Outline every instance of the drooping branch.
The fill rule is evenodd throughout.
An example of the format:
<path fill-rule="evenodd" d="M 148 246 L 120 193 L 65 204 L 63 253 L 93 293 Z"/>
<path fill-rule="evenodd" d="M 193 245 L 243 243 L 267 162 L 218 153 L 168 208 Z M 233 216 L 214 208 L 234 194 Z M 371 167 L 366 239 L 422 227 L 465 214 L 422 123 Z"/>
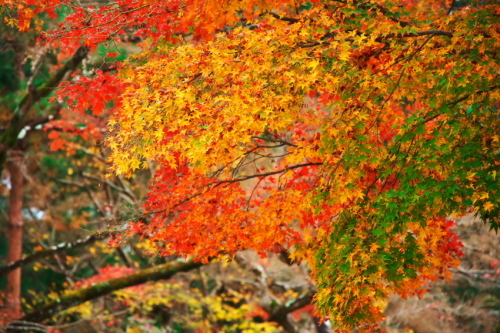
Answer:
<path fill-rule="evenodd" d="M 41 308 L 25 315 L 21 320 L 32 322 L 41 322 L 62 311 L 113 292 L 128 287 L 135 286 L 152 281 L 157 281 L 163 279 L 169 279 L 177 273 L 190 271 L 203 265 L 201 262 L 195 262 L 191 260 L 186 262 L 175 261 L 142 270 L 130 275 L 118 278 L 74 291 L 70 291 Z"/>
<path fill-rule="evenodd" d="M 22 259 L 8 264 L 0 269 L 0 278 L 16 268 L 23 266 L 36 261 L 39 259 L 61 253 L 68 250 L 77 248 L 85 246 L 90 244 L 96 241 L 96 240 L 105 238 L 109 236 L 110 232 L 101 232 L 91 235 L 90 235 L 83 239 L 72 242 L 65 242 L 46 250 L 39 251 Z"/>

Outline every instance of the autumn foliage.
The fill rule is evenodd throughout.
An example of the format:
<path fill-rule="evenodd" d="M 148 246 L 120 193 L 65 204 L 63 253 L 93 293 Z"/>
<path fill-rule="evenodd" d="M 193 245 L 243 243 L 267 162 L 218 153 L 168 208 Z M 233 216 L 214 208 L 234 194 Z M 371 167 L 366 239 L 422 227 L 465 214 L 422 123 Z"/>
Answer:
<path fill-rule="evenodd" d="M 424 294 L 428 281 L 450 277 L 449 268 L 457 266 L 462 255 L 460 242 L 452 231 L 452 218 L 473 211 L 496 230 L 500 224 L 499 95 L 500 6 L 475 4 L 458 8 L 453 1 L 256 1 L 200 1 L 121 0 L 105 5 L 74 8 L 58 31 L 46 32 L 45 41 L 70 46 L 84 44 L 93 49 L 98 44 L 119 39 L 131 31 L 141 40 L 141 50 L 109 72 L 98 72 L 93 78 L 75 79 L 58 93 L 73 114 L 109 115 L 107 144 L 112 151 L 113 172 L 129 176 L 134 170 L 151 166 L 157 169 L 145 206 L 143 219 L 131 223 L 123 236 L 142 234 L 163 255 L 193 256 L 201 261 L 247 249 L 279 252 L 287 250 L 295 261 L 307 261 L 318 290 L 314 300 L 317 312 L 341 328 L 350 329 L 366 323 L 372 324 L 383 319 L 377 301 L 395 293 L 405 297 Z M 10 22 L 25 27 L 36 14 L 66 3 L 62 1 L 25 1 L 20 4 L 24 13 Z"/>

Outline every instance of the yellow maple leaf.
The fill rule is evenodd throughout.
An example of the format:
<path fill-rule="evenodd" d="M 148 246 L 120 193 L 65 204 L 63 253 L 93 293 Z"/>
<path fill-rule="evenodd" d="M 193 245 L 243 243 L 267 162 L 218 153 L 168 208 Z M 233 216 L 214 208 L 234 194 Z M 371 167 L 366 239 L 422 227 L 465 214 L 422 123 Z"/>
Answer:
<path fill-rule="evenodd" d="M 339 59 L 342 60 L 346 61 L 350 59 L 350 53 L 348 49 L 345 49 L 341 51 L 339 55 Z"/>
<path fill-rule="evenodd" d="M 494 204 L 492 204 L 492 203 L 488 201 L 489 202 L 486 202 L 483 206 L 484 209 L 488 211 L 490 211 L 494 208 Z"/>

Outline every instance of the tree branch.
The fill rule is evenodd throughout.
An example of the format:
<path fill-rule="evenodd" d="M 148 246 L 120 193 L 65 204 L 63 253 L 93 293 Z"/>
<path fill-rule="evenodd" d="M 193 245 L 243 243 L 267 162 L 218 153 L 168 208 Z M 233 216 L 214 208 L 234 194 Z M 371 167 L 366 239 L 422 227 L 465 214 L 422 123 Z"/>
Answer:
<path fill-rule="evenodd" d="M 452 0 L 452 1 L 447 11 L 446 15 L 449 16 L 452 12 L 455 7 L 456 1 L 457 0 Z"/>
<path fill-rule="evenodd" d="M 217 186 L 221 185 L 225 183 L 232 183 L 245 181 L 254 178 L 261 177 L 265 177 L 269 176 L 286 172 L 288 170 L 290 170 L 303 167 L 312 166 L 318 166 L 323 165 L 323 162 L 317 162 L 315 163 L 307 163 L 295 165 L 287 168 L 271 172 L 269 172 L 261 174 L 256 174 L 248 176 L 236 178 L 237 179 L 227 180 L 223 180 L 214 182 L 207 185 L 213 185 Z"/>
<path fill-rule="evenodd" d="M 93 180 L 99 183 L 103 183 L 107 185 L 117 191 L 127 196 L 132 200 L 135 201 L 135 197 L 130 193 L 124 189 L 118 186 L 112 182 L 106 179 L 105 179 L 85 173 L 81 173 L 82 177 L 88 179 Z"/>
<path fill-rule="evenodd" d="M 467 94 L 464 96 L 452 102 L 446 104 L 444 105 L 450 107 L 448 108 L 452 108 L 454 107 L 463 101 L 467 100 L 470 97 L 475 94 L 477 95 L 485 93 L 490 92 L 500 87 L 499 85 L 496 85 L 491 87 L 490 86 L 489 90 L 479 90 L 473 93 Z M 424 118 L 423 124 L 424 124 L 433 120 L 441 115 L 441 112 L 437 114 L 432 116 L 430 116 L 425 119 Z"/>
<path fill-rule="evenodd" d="M 399 24 L 402 28 L 403 27 L 411 26 L 411 23 L 405 21 L 401 21 L 395 17 L 395 15 L 390 11 L 386 8 L 379 4 L 373 4 L 373 6 L 392 21 Z"/>
<path fill-rule="evenodd" d="M 44 333 L 49 333 L 49 332 L 44 325 L 42 325 L 35 323 L 25 321 L 17 320 L 7 324 L 5 328 L 8 333 L 13 332 L 23 332 Z"/>
<path fill-rule="evenodd" d="M 32 91 L 28 91 L 22 99 L 18 107 L 21 114 L 26 113 L 22 111 L 26 111 L 30 108 L 37 102 L 41 99 L 48 96 L 51 92 L 55 90 L 68 73 L 72 72 L 80 65 L 83 60 L 88 54 L 89 48 L 85 46 L 80 46 L 76 51 L 69 61 L 52 76 L 46 83 Z"/>
<path fill-rule="evenodd" d="M 277 321 L 281 318 L 288 315 L 290 313 L 300 309 L 310 304 L 311 304 L 315 291 L 311 290 L 310 291 L 300 298 L 296 300 L 291 304 L 287 306 L 280 307 L 271 314 L 270 321 Z"/>
<path fill-rule="evenodd" d="M 268 14 L 275 18 L 276 19 L 283 21 L 288 22 L 292 24 L 295 23 L 300 22 L 300 20 L 295 18 L 285 17 L 272 12 L 268 12 L 267 14 Z"/>
<path fill-rule="evenodd" d="M 25 127 L 25 118 L 32 106 L 43 98 L 48 96 L 53 91 L 54 91 L 67 74 L 75 70 L 87 55 L 89 51 L 89 47 L 81 46 L 65 65 L 61 68 L 43 85 L 37 88 L 31 88 L 23 97 L 17 107 L 6 131 L 0 135 L 0 170 L 2 170 L 7 157 L 7 151 L 16 145 L 20 131 Z"/>
<path fill-rule="evenodd" d="M 33 254 L 25 257 L 22 259 L 8 264 L 0 269 L 0 278 L 4 276 L 13 270 L 17 268 L 28 264 L 38 260 L 39 259 L 61 253 L 67 250 L 73 249 L 85 246 L 90 244 L 96 241 L 96 240 L 105 238 L 109 236 L 111 232 L 104 232 L 96 234 L 90 235 L 83 239 L 72 242 L 65 242 L 58 245 L 49 249 L 40 251 Z"/>
<path fill-rule="evenodd" d="M 283 306 L 278 308 L 274 311 L 272 311 L 270 318 L 267 320 L 270 321 L 276 322 L 279 324 L 288 332 L 293 333 L 298 332 L 288 320 L 288 314 L 300 309 L 310 304 L 311 304 L 313 297 L 315 293 L 312 289 L 307 294 L 296 300 L 288 306 Z"/>
<path fill-rule="evenodd" d="M 182 262 L 176 261 L 156 266 L 142 270 L 130 275 L 114 279 L 74 291 L 70 291 L 41 308 L 24 316 L 21 320 L 33 322 L 41 322 L 64 310 L 124 288 L 135 286 L 151 281 L 157 281 L 163 279 L 168 279 L 180 272 L 186 272 L 202 266 L 202 262 L 195 262 L 191 260 L 187 262 Z"/>
<path fill-rule="evenodd" d="M 388 35 L 377 38 L 377 40 L 379 39 L 384 40 L 382 39 L 395 38 L 405 38 L 418 37 L 431 35 L 432 36 L 440 36 L 453 37 L 453 33 L 448 31 L 438 30 L 426 30 L 424 31 L 420 31 L 415 33 L 397 34 L 388 34 Z"/>
<path fill-rule="evenodd" d="M 375 39 L 376 42 L 383 43 L 384 40 L 397 38 L 401 39 L 402 38 L 412 38 L 426 36 L 440 36 L 453 37 L 453 32 L 446 31 L 440 30 L 424 30 L 426 31 L 421 31 L 414 33 L 407 33 L 403 34 L 399 33 L 392 33 L 384 36 L 380 36 Z M 331 44 L 326 40 L 329 38 L 333 38 L 335 35 L 330 33 L 321 38 L 321 41 L 318 41 L 306 43 L 302 43 L 297 45 L 298 48 L 307 48 L 319 46 L 327 46 Z M 353 39 L 349 38 L 345 40 L 353 42 Z M 371 37 L 368 34 L 367 37 Z"/>

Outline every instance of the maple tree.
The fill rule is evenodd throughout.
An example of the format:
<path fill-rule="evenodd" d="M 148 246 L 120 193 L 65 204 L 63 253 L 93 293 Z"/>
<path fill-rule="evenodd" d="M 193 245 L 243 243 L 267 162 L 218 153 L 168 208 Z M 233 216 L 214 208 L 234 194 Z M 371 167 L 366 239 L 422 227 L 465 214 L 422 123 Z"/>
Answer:
<path fill-rule="evenodd" d="M 110 113 L 108 143 L 115 173 L 128 176 L 136 170 L 154 165 L 157 169 L 140 222 L 128 223 L 128 229 L 113 242 L 142 233 L 161 255 L 193 256 L 202 261 L 250 248 L 261 253 L 289 251 L 294 260 L 307 262 L 318 290 L 315 296 L 316 311 L 342 328 L 350 329 L 365 323 L 375 323 L 383 318 L 377 301 L 395 293 L 405 297 L 424 293 L 428 281 L 449 277 L 449 268 L 457 266 L 462 252 L 450 217 L 474 211 L 495 230 L 499 225 L 498 181 L 499 157 L 499 63 L 500 5 L 472 1 L 465 7 L 458 1 L 257 1 L 120 1 L 88 7 L 74 7 L 61 28 L 47 33 L 46 39 L 74 47 L 80 43 L 91 49 L 131 31 L 142 40 L 142 50 L 117 66 L 116 73 L 105 71 L 69 83 L 58 92 L 73 112 L 100 114 L 105 110 Z M 22 14 L 8 21 L 26 29 L 36 14 L 71 2 L 59 1 L 50 2 L 23 1 Z M 95 93 L 91 96 L 81 93 L 90 90 Z"/>
<path fill-rule="evenodd" d="M 32 330 L 42 332 L 74 329 L 83 323 L 104 329 L 116 327 L 135 332 L 149 332 L 160 327 L 222 331 L 277 331 L 277 324 L 294 328 L 286 318 L 288 314 L 309 304 L 313 295 L 310 283 L 294 288 L 305 293 L 270 292 L 271 279 L 264 279 L 265 273 L 256 283 L 239 281 L 225 275 L 226 268 L 219 264 L 205 265 L 202 270 L 192 271 L 202 264 L 168 259 L 151 258 L 146 246 L 136 239 L 127 246 L 108 249 L 100 240 L 113 235 L 115 225 L 135 218 L 147 185 L 150 171 L 137 172 L 131 177 L 112 176 L 107 173 L 107 151 L 100 143 L 105 133 L 105 120 L 112 103 L 98 103 L 116 97 L 113 86 L 95 90 L 94 98 L 98 95 L 97 103 L 92 103 L 93 113 L 75 113 L 64 105 L 62 100 L 51 98 L 51 93 L 74 72 L 80 76 L 81 82 L 116 82 L 115 78 L 105 73 L 114 71 L 113 64 L 135 47 L 131 40 L 124 40 L 118 45 L 99 47 L 90 53 L 88 48 L 68 43 L 34 41 L 41 28 L 48 29 L 55 24 L 40 13 L 41 20 L 24 33 L 15 27 L 1 26 L 0 45 L 6 45 L 6 52 L 0 54 L 3 73 L 0 88 L 1 93 L 0 154 L 7 162 L 9 168 L 2 179 L 0 205 L 4 211 L 9 201 L 17 204 L 9 210 L 21 217 L 22 225 L 16 225 L 16 234 L 10 233 L 13 218 L 0 215 L 0 226 L 10 232 L 0 240 L 0 255 L 9 254 L 1 259 L 0 278 L 7 277 L 6 293 L 0 293 L 0 329 L 15 332 Z M 4 22 L 15 16 L 8 4 L 0 9 Z M 236 272 L 241 275 L 252 276 L 247 268 Z M 310 318 L 294 325 L 301 326 L 312 324 Z M 64 7 L 57 12 L 57 21 L 64 17 Z M 86 90 L 73 87 L 75 93 L 88 94 Z M 253 260 L 252 269 L 265 266 Z M 12 154 L 21 158 L 12 166 Z M 188 276 L 176 273 L 190 271 Z M 13 174 L 21 179 L 16 184 Z M 166 282 L 151 282 L 172 278 Z M 49 326 L 37 324 L 45 321 Z"/>

